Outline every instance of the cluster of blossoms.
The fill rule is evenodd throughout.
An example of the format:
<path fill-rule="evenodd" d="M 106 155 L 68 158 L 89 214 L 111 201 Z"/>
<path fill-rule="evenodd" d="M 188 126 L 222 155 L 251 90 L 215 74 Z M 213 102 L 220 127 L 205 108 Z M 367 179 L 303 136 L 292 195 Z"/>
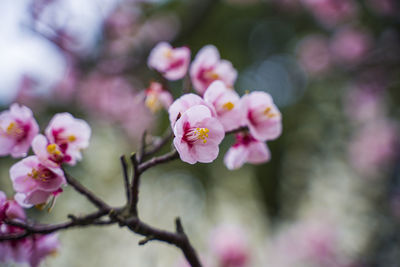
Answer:
<path fill-rule="evenodd" d="M 56 234 L 41 235 L 38 234 L 18 240 L 9 241 L 0 243 L 0 262 L 8 262 L 12 261 L 20 263 L 28 263 L 32 267 L 37 267 L 43 259 L 49 255 L 55 254 L 58 250 L 60 245 Z M 17 234 L 25 230 L 15 226 L 8 225 L 3 221 L 8 220 L 18 220 L 23 221 L 27 218 L 22 207 L 14 200 L 7 199 L 5 194 L 0 190 L 0 234 Z"/>
<path fill-rule="evenodd" d="M 10 155 L 14 157 L 25 157 L 10 168 L 10 175 L 15 193 L 14 200 L 7 200 L 4 193 L 0 191 L 0 234 L 9 234 L 21 232 L 23 229 L 5 224 L 4 220 L 19 220 L 24 221 L 26 217 L 23 208 L 28 208 L 34 206 L 41 208 L 50 203 L 54 203 L 55 198 L 63 191 L 62 187 L 66 185 L 66 180 L 60 164 L 65 163 L 74 166 L 82 157 L 80 151 L 88 146 L 91 132 L 89 125 L 82 120 L 74 118 L 70 113 L 61 113 L 54 116 L 45 130 L 45 135 L 39 134 L 39 127 L 30 109 L 13 103 L 9 110 L 3 111 L 0 115 L 0 139 L 2 156 Z M 20 240 L 1 243 L 0 248 L 0 261 L 28 262 L 32 266 L 38 266 L 42 258 L 56 251 L 58 244 L 57 235 L 35 235 Z M 36 155 L 27 156 L 30 146 Z"/>
<path fill-rule="evenodd" d="M 229 169 L 237 169 L 247 162 L 256 164 L 270 160 L 270 153 L 265 141 L 276 139 L 281 133 L 282 128 L 281 121 L 281 114 L 268 93 L 262 92 L 252 92 L 241 97 L 234 91 L 233 86 L 237 76 L 237 72 L 229 61 L 221 59 L 218 51 L 214 46 L 208 45 L 201 49 L 190 66 L 189 74 L 194 88 L 198 94 L 190 93 L 185 94 L 170 104 L 168 110 L 171 127 L 175 136 L 173 143 L 180 156 L 181 160 L 191 164 L 198 162 L 209 163 L 217 158 L 219 151 L 219 145 L 227 132 L 239 129 L 245 129 L 236 133 L 236 142 L 225 155 L 224 162 Z M 159 71 L 166 79 L 175 80 L 183 78 L 189 70 L 190 52 L 187 47 L 173 48 L 168 43 L 160 43 L 151 52 L 148 62 L 149 67 Z M 152 103 L 148 107 L 156 106 L 168 106 L 166 94 L 170 94 L 159 87 L 157 91 L 149 89 L 147 95 L 146 103 Z"/>

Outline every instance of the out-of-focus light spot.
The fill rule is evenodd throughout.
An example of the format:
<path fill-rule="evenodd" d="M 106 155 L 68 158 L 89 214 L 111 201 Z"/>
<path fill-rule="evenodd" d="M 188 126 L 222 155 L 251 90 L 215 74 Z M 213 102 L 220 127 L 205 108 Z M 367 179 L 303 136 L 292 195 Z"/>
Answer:
<path fill-rule="evenodd" d="M 253 91 L 258 90 L 267 92 L 271 94 L 278 106 L 287 106 L 297 101 L 304 93 L 306 82 L 306 77 L 297 64 L 295 59 L 291 56 L 287 55 L 275 55 L 262 62 L 261 64 L 255 64 L 244 70 L 239 78 L 237 87 L 242 94 L 247 90 Z"/>

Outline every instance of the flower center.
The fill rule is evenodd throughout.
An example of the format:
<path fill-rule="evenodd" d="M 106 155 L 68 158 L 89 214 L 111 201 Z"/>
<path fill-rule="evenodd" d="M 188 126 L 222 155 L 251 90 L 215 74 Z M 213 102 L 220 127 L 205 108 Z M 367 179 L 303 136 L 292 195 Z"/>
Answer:
<path fill-rule="evenodd" d="M 46 182 L 53 178 L 54 177 L 54 173 L 50 171 L 50 170 L 46 168 L 41 168 L 40 165 L 38 169 L 32 168 L 32 170 L 29 174 L 28 172 L 28 176 L 35 180 L 40 180 L 38 181 Z"/>
<path fill-rule="evenodd" d="M 219 73 L 217 73 L 212 70 L 208 70 L 210 71 L 206 71 L 205 75 L 206 79 L 211 80 L 218 80 L 220 78 L 218 74 Z"/>
<path fill-rule="evenodd" d="M 6 135 L 11 136 L 9 137 L 13 137 L 17 139 L 18 139 L 24 136 L 24 131 L 22 127 L 16 122 L 11 122 L 6 129 Z"/>
<path fill-rule="evenodd" d="M 56 144 L 49 144 L 46 149 L 48 150 L 46 151 L 50 154 L 55 155 L 61 155 L 61 151 L 58 149 Z"/>
<path fill-rule="evenodd" d="M 161 104 L 156 95 L 157 94 L 151 93 L 149 94 L 148 94 L 145 101 L 145 105 L 154 113 L 161 109 Z"/>
<path fill-rule="evenodd" d="M 277 116 L 277 114 L 272 112 L 272 111 L 271 107 L 267 107 L 263 112 L 264 115 L 268 118 L 272 118 Z"/>
<path fill-rule="evenodd" d="M 170 59 L 174 56 L 173 55 L 172 49 L 168 49 L 164 52 L 164 56 L 169 59 Z"/>
<path fill-rule="evenodd" d="M 231 102 L 230 101 L 226 102 L 226 103 L 222 105 L 223 109 L 230 111 L 231 110 L 234 108 L 234 104 Z"/>
<path fill-rule="evenodd" d="M 186 136 L 186 137 L 189 142 L 193 142 L 193 143 L 201 139 L 204 144 L 207 143 L 207 139 L 209 136 L 209 129 L 207 128 L 196 128 L 189 131 L 189 132 Z"/>

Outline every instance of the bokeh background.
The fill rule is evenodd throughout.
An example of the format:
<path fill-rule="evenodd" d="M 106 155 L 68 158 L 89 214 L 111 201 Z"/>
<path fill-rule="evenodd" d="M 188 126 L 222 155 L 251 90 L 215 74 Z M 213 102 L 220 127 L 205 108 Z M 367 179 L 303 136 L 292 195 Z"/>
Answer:
<path fill-rule="evenodd" d="M 167 41 L 176 46 L 186 45 L 192 50 L 192 58 L 203 45 L 215 44 L 223 58 L 231 61 L 239 73 L 234 89 L 240 93 L 261 89 L 271 94 L 283 114 L 283 134 L 278 140 L 268 143 L 272 153 L 272 161 L 258 166 L 247 165 L 236 171 L 228 171 L 223 163 L 223 155 L 233 142 L 231 136 L 223 142 L 219 158 L 212 164 L 189 165 L 178 161 L 150 171 L 143 176 L 139 205 L 142 218 L 153 225 L 172 230 L 174 217 L 181 216 L 187 233 L 207 266 L 225 267 L 268 266 L 274 267 L 309 266 L 347 267 L 376 266 L 392 267 L 400 266 L 400 151 L 399 147 L 400 57 L 400 3 L 395 0 L 228 0 L 224 1 L 210 0 L 2 0 L 0 5 L 0 105 L 3 110 L 16 101 L 34 109 L 36 117 L 43 129 L 54 113 L 67 111 L 88 121 L 93 131 L 90 148 L 84 152 L 84 160 L 69 171 L 112 205 L 121 205 L 125 199 L 118 156 L 136 151 L 141 134 L 146 128 L 154 135 L 162 134 L 168 125 L 167 112 L 151 113 L 143 104 L 143 92 L 152 80 L 159 81 L 159 76 L 148 68 L 146 62 L 150 50 L 160 41 Z M 155 242 L 139 247 L 139 237 L 126 230 L 114 227 L 81 229 L 59 233 L 62 247 L 57 256 L 47 259 L 43 266 L 136 266 L 147 267 L 184 266 L 180 251 L 170 246 Z M 94 209 L 83 198 L 68 187 L 58 200 L 52 212 L 29 210 L 30 216 L 39 222 L 62 222 L 69 213 L 80 214 Z M 15 160 L 3 157 L 0 161 L 0 189 L 12 194 L 8 170 Z M 243 259 L 239 265 L 221 265 L 223 256 L 218 247 L 225 247 L 229 253 Z M 182 81 L 169 83 L 175 98 L 181 94 Z"/>

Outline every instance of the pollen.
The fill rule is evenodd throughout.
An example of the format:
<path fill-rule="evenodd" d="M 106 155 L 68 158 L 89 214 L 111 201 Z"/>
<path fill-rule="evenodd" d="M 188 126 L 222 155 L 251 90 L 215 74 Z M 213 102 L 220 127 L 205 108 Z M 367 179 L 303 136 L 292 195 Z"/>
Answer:
<path fill-rule="evenodd" d="M 169 49 L 164 52 L 164 56 L 169 59 L 170 59 L 174 56 L 173 55 L 172 49 Z"/>
<path fill-rule="evenodd" d="M 34 179 L 37 179 L 38 178 L 40 173 L 39 174 L 39 170 L 38 172 L 37 170 L 33 168 L 31 172 L 27 174 L 29 175 L 28 176 Z"/>
<path fill-rule="evenodd" d="M 16 122 L 11 122 L 8 126 L 6 130 L 6 134 L 10 136 L 17 137 L 18 137 L 23 134 L 23 130 L 20 127 Z"/>
<path fill-rule="evenodd" d="M 222 107 L 227 110 L 232 110 L 234 108 L 234 104 L 233 103 L 229 101 L 230 102 L 226 102 Z"/>
<path fill-rule="evenodd" d="M 74 135 L 69 135 L 68 137 L 68 141 L 71 142 L 77 141 L 76 140 L 76 136 Z"/>
<path fill-rule="evenodd" d="M 57 145 L 55 144 L 50 144 L 46 147 L 48 148 L 46 148 L 48 153 L 56 155 L 60 155 L 61 153 L 61 151 L 57 149 Z"/>
<path fill-rule="evenodd" d="M 268 118 L 272 118 L 276 116 L 278 115 L 276 113 L 272 113 L 271 111 L 271 107 L 267 107 L 263 112 L 265 116 L 266 115 Z"/>
<path fill-rule="evenodd" d="M 196 128 L 195 132 L 197 136 L 197 139 L 202 140 L 204 144 L 207 143 L 207 139 L 209 136 L 209 129 L 207 128 Z"/>
<path fill-rule="evenodd" d="M 161 109 L 162 107 L 160 102 L 155 94 L 150 94 L 146 97 L 145 104 L 153 113 L 154 113 Z"/>

